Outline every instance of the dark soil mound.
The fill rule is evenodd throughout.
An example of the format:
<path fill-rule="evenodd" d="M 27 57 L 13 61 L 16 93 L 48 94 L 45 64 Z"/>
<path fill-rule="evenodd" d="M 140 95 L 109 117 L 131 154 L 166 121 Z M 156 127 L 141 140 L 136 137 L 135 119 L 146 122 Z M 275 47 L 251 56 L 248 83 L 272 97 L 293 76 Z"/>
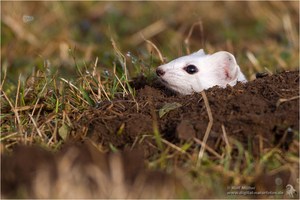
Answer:
<path fill-rule="evenodd" d="M 223 132 L 222 127 L 223 125 L 228 136 L 235 139 L 243 144 L 245 148 L 256 155 L 265 148 L 277 146 L 288 151 L 289 145 L 292 141 L 293 133 L 299 129 L 299 71 L 285 72 L 270 76 L 260 78 L 245 84 L 239 83 L 236 86 L 223 89 L 215 87 L 205 91 L 210 105 L 213 118 L 213 125 L 208 140 L 208 145 L 218 151 L 221 144 Z M 137 142 L 137 138 L 147 135 L 152 135 L 157 124 L 159 131 L 163 138 L 171 142 L 176 143 L 180 142 L 180 139 L 187 139 L 193 137 L 202 140 L 209 121 L 207 111 L 201 94 L 197 94 L 185 96 L 173 94 L 165 88 L 158 84 L 146 85 L 146 81 L 140 78 L 134 84 L 138 88 L 135 99 L 129 96 L 124 98 L 117 98 L 110 102 L 103 102 L 97 109 L 93 109 L 87 112 L 84 120 L 80 123 L 79 128 L 74 135 L 77 137 L 88 136 L 95 142 L 105 147 L 112 145 L 119 149 L 123 149 L 127 147 L 131 147 Z M 178 107 L 169 111 L 165 115 L 160 118 L 158 114 L 165 106 L 175 102 Z M 146 155 L 148 152 L 149 142 L 144 142 Z"/>

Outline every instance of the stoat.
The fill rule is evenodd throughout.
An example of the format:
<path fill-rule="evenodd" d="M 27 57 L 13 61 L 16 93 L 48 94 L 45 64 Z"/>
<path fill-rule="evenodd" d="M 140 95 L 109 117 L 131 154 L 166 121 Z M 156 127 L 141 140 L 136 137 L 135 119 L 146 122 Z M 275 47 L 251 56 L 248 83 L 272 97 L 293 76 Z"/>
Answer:
<path fill-rule="evenodd" d="M 234 86 L 238 81 L 243 82 L 247 82 L 245 77 L 237 63 L 235 57 L 231 53 L 224 51 L 220 51 L 213 54 L 205 54 L 204 50 L 202 49 L 198 51 L 186 56 L 180 57 L 166 64 L 160 66 L 156 69 L 156 73 L 165 85 L 169 88 L 182 94 L 186 95 L 201 91 L 215 86 L 225 87 L 228 85 Z"/>

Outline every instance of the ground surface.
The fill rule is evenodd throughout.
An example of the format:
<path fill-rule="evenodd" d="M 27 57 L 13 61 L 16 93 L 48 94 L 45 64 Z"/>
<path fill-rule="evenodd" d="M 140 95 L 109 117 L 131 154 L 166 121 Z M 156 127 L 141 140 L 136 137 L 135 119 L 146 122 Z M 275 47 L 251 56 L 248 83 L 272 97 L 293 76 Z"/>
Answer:
<path fill-rule="evenodd" d="M 286 72 L 264 77 L 245 84 L 240 83 L 234 87 L 227 87 L 225 90 L 217 87 L 205 91 L 212 111 L 213 121 L 212 131 L 208 139 L 209 146 L 213 147 L 217 150 L 219 141 L 222 136 L 222 125 L 224 125 L 227 135 L 236 139 L 256 154 L 260 150 L 257 145 L 259 144 L 259 138 L 263 138 L 262 143 L 262 148 L 269 148 L 278 145 L 286 150 L 292 141 L 293 133 L 298 132 L 299 126 L 299 74 L 297 70 L 294 72 Z M 116 99 L 112 102 L 101 103 L 98 108 L 90 110 L 86 114 L 86 119 L 82 125 L 87 125 L 87 136 L 92 138 L 92 140 L 103 145 L 107 145 L 111 144 L 119 149 L 123 149 L 127 146 L 131 146 L 136 141 L 136 137 L 147 134 L 153 133 L 153 120 L 157 120 L 159 131 L 167 141 L 178 143 L 180 139 L 189 139 L 195 137 L 202 140 L 209 121 L 207 112 L 201 94 L 197 94 L 185 96 L 173 94 L 158 84 L 144 85 L 143 79 L 135 80 L 136 87 L 140 87 L 135 98 L 128 97 Z M 157 114 L 164 109 L 164 105 L 169 105 L 174 102 L 178 103 L 179 107 L 168 112 L 160 118 Z M 284 139 L 280 140 L 285 135 Z"/>
<path fill-rule="evenodd" d="M 98 177 L 94 174 L 88 174 L 90 163 L 112 179 L 119 163 L 123 166 L 125 184 L 129 193 L 128 197 L 136 198 L 141 197 L 178 197 L 178 191 L 183 188 L 188 189 L 188 196 L 181 195 L 180 197 L 202 198 L 207 197 L 226 197 L 226 187 L 233 184 L 233 178 L 224 176 L 220 184 L 224 190 L 218 194 L 213 191 L 203 191 L 201 184 L 194 185 L 185 181 L 187 174 L 191 175 L 202 169 L 192 167 L 192 163 L 196 163 L 199 144 L 190 141 L 202 141 L 209 121 L 207 111 L 201 94 L 183 96 L 172 93 L 155 81 L 149 84 L 144 78 L 138 78 L 132 84 L 136 89 L 136 97 L 128 96 L 116 98 L 111 102 L 104 102 L 83 113 L 69 139 L 76 144 L 75 147 L 65 147 L 56 154 L 29 147 L 17 148 L 13 157 L 5 156 L 3 160 L 2 191 L 4 195 L 9 195 L 22 185 L 26 185 L 25 190 L 32 196 L 38 197 L 53 192 L 50 188 L 64 180 L 66 184 L 83 180 L 90 180 L 81 186 L 90 192 L 77 192 L 84 197 L 124 197 L 114 181 L 106 183 L 96 181 L 104 178 Z M 206 156 L 213 160 L 222 160 L 224 156 L 224 148 L 231 146 L 231 155 L 233 160 L 241 159 L 240 154 L 241 149 L 253 156 L 253 163 L 271 149 L 299 157 L 298 145 L 299 129 L 299 71 L 279 73 L 275 75 L 262 77 L 248 83 L 222 89 L 215 87 L 205 91 L 209 102 L 213 119 L 213 124 L 207 142 Z M 285 158 L 285 163 L 290 163 L 294 170 L 288 170 L 275 167 L 276 171 L 265 169 L 246 181 L 256 191 L 275 191 L 276 184 L 284 188 L 288 184 L 298 184 L 296 179 L 300 164 Z M 60 174 L 67 159 L 72 164 L 72 171 L 78 173 L 74 168 L 80 171 L 81 178 L 68 179 Z M 121 153 L 121 161 L 115 161 L 116 157 L 110 157 L 106 154 L 99 154 L 99 149 L 103 152 L 109 151 L 132 152 L 128 154 Z M 35 173 L 30 175 L 33 169 L 39 169 L 48 162 L 48 173 L 39 176 Z M 119 191 L 120 196 L 113 196 L 115 191 L 110 194 L 105 194 L 104 184 L 109 185 Z M 52 180 L 42 189 L 32 182 L 40 179 L 45 180 Z M 157 167 L 157 163 L 161 165 L 172 165 L 171 171 L 167 172 L 164 167 Z M 147 163 L 147 169 L 160 170 L 156 172 L 145 172 L 142 163 Z M 135 187 L 137 183 L 142 184 L 144 189 L 138 192 Z M 178 105 L 168 111 L 165 105 L 174 105 L 174 101 Z M 252 196 L 245 197 L 261 198 L 271 197 L 270 195 Z M 164 151 L 168 151 L 166 159 L 161 157 Z M 247 160 L 239 162 L 241 166 L 246 165 Z M 136 180 L 141 176 L 145 177 L 142 182 Z M 70 158 L 68 151 L 72 152 L 75 158 Z M 180 147 L 188 143 L 189 147 L 185 149 Z M 64 195 L 62 189 L 55 195 Z M 159 112 L 167 111 L 160 118 Z M 79 188 L 66 188 L 73 191 Z M 78 144 L 85 140 L 83 146 Z M 242 180 L 236 184 L 243 184 Z M 53 161 L 49 166 L 49 160 Z M 181 173 L 176 172 L 181 169 Z"/>

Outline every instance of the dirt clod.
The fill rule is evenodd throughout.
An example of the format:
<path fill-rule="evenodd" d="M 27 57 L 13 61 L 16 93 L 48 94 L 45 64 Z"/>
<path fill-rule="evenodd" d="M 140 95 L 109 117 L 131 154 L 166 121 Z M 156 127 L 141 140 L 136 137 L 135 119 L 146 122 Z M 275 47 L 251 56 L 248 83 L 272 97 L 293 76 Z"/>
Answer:
<path fill-rule="evenodd" d="M 180 139 L 186 140 L 191 139 L 194 137 L 196 137 L 196 132 L 190 122 L 186 120 L 184 120 L 180 122 L 176 128 L 176 136 Z"/>

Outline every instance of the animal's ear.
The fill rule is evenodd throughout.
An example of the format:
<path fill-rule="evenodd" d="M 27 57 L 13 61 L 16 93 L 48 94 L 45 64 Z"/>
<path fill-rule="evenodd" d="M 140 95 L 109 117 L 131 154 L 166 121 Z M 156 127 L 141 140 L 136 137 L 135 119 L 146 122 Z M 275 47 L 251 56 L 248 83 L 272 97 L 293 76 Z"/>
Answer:
<path fill-rule="evenodd" d="M 205 56 L 206 55 L 203 49 L 202 49 L 198 50 L 198 51 L 193 53 L 194 55 L 199 56 Z"/>
<path fill-rule="evenodd" d="M 226 79 L 231 80 L 236 79 L 238 75 L 239 69 L 239 67 L 236 62 L 235 57 L 230 53 L 225 51 L 221 51 L 211 55 L 212 62 L 214 63 L 214 66 L 220 69 L 221 67 L 221 71 L 223 71 L 226 78 Z"/>

